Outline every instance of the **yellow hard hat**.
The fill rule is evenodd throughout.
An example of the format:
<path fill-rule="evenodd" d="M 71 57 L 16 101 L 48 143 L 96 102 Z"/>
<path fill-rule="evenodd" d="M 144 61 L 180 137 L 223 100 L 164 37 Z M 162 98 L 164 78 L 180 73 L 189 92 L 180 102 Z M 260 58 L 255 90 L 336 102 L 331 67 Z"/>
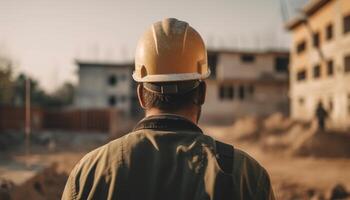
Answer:
<path fill-rule="evenodd" d="M 161 82 L 185 81 L 192 80 L 201 80 L 207 78 L 210 74 L 207 62 L 207 54 L 205 45 L 199 33 L 185 22 L 173 18 L 169 18 L 153 24 L 143 35 L 138 42 L 135 57 L 135 70 L 133 74 L 134 80 L 138 82 L 150 82 L 148 83 Z"/>

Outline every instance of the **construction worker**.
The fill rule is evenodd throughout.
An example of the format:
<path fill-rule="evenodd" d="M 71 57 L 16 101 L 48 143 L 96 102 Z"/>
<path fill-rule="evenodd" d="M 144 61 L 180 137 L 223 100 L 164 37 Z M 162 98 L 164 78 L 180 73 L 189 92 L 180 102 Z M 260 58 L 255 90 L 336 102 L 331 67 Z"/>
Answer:
<path fill-rule="evenodd" d="M 101 147 L 86 155 L 76 166 L 71 173 L 67 182 L 62 199 L 83 199 L 154 200 L 197 200 L 212 199 L 223 200 L 227 199 L 244 200 L 267 200 L 274 199 L 273 193 L 268 173 L 259 163 L 242 151 L 234 148 L 230 145 L 219 142 L 204 134 L 197 124 L 201 111 L 201 107 L 205 100 L 206 86 L 204 81 L 210 74 L 207 63 L 207 52 L 201 36 L 190 26 L 185 22 L 171 18 L 155 23 L 144 34 L 138 43 L 135 58 L 135 70 L 132 77 L 138 83 L 137 92 L 140 105 L 145 111 L 146 117 L 138 123 L 132 132 Z"/>
<path fill-rule="evenodd" d="M 322 101 L 319 101 L 319 103 L 317 105 L 315 113 L 317 119 L 318 125 L 319 130 L 321 131 L 325 131 L 325 121 L 328 117 L 328 113 L 326 109 L 324 107 Z"/>

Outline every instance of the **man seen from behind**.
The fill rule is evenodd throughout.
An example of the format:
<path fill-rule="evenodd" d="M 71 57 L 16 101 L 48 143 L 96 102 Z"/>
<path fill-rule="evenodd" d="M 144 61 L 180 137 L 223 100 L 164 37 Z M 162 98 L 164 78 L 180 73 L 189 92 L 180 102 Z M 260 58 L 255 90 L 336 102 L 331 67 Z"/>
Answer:
<path fill-rule="evenodd" d="M 268 173 L 259 163 L 242 151 L 237 149 L 230 145 L 219 142 L 204 134 L 197 125 L 201 112 L 201 107 L 205 101 L 206 85 L 204 81 L 210 74 L 207 62 L 207 52 L 201 36 L 188 23 L 171 18 L 153 24 L 142 36 L 137 46 L 135 58 L 135 70 L 132 76 L 138 84 L 137 91 L 139 102 L 146 114 L 145 118 L 138 123 L 132 132 L 101 147 L 89 153 L 78 163 L 69 176 L 62 198 L 64 200 L 79 199 L 156 200 L 202 200 L 207 199 L 226 200 L 272 200 L 274 197 Z"/>

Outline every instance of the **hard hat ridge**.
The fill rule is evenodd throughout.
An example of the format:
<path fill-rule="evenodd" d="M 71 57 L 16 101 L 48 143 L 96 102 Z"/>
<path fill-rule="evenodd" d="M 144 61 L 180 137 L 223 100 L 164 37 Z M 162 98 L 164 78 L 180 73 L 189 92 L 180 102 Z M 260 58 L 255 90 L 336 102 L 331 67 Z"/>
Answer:
<path fill-rule="evenodd" d="M 171 36 L 171 34 L 181 34 L 185 33 L 186 35 L 186 30 L 188 26 L 188 23 L 183 21 L 180 21 L 174 18 L 167 18 L 160 22 L 154 24 L 154 25 L 152 26 L 161 24 L 162 29 L 164 33 L 168 36 Z"/>

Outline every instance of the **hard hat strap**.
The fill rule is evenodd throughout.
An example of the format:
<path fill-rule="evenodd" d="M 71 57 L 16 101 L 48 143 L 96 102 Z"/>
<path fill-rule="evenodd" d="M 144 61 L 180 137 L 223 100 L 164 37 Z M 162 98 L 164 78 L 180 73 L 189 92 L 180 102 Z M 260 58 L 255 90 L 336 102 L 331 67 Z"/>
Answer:
<path fill-rule="evenodd" d="M 199 86 L 200 85 L 200 81 L 199 80 L 195 80 L 195 81 L 174 82 L 156 83 L 143 83 L 144 88 L 152 92 L 160 94 L 182 94 L 186 93 Z"/>

